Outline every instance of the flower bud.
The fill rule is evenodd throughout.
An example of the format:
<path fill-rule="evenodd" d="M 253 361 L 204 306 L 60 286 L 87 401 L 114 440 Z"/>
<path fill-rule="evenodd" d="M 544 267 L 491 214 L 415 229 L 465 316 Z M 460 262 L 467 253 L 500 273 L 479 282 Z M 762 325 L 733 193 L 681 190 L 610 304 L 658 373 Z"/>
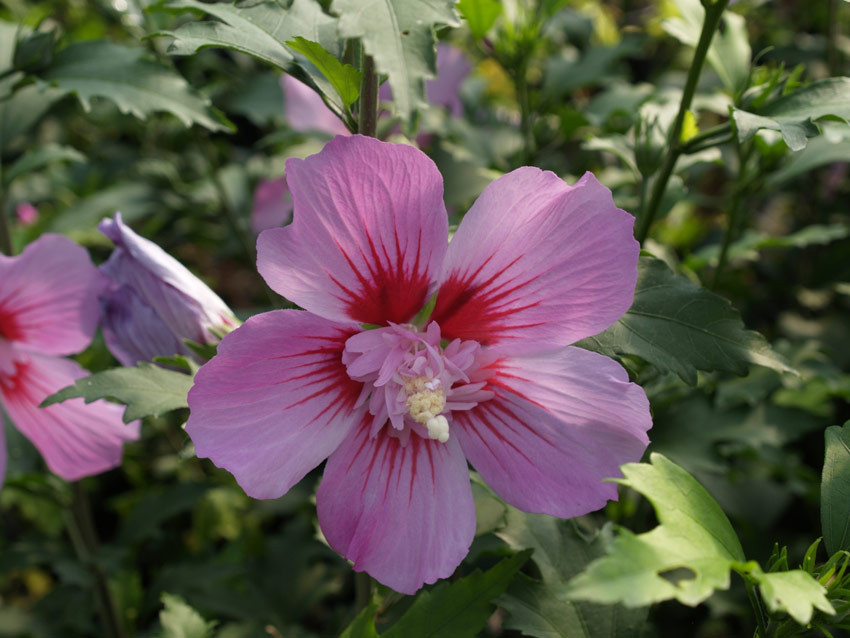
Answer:
<path fill-rule="evenodd" d="M 193 355 L 185 344 L 186 340 L 201 344 L 216 344 L 222 335 L 238 325 L 238 321 L 224 302 L 209 288 L 180 263 L 154 243 L 138 235 L 123 223 L 119 212 L 113 219 L 103 219 L 97 228 L 116 245 L 112 255 L 100 268 L 112 282 L 108 291 L 101 296 L 103 332 L 108 348 L 123 365 L 133 365 L 140 360 L 150 360 L 157 356 Z"/>

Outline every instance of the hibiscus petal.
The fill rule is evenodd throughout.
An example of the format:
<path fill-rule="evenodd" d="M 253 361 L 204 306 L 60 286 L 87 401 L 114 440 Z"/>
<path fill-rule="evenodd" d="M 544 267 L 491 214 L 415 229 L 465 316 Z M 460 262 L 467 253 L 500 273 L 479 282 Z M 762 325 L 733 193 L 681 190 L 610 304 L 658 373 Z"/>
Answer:
<path fill-rule="evenodd" d="M 475 514 L 466 462 L 456 440 L 440 443 L 411 434 L 406 447 L 385 428 L 373 438 L 369 434 L 368 419 L 354 430 L 328 461 L 317 495 L 317 509 L 320 526 L 331 547 L 353 562 L 355 571 L 365 571 L 382 583 L 399 592 L 412 594 L 423 585 L 450 576 L 467 553 L 474 536 Z"/>
<path fill-rule="evenodd" d="M 331 320 L 379 324 L 407 322 L 422 308 L 435 284 L 446 251 L 447 215 L 442 199 L 442 179 L 434 163 L 425 154 L 409 146 L 389 144 L 360 135 L 334 138 L 320 153 L 304 160 L 288 159 L 286 173 L 295 208 L 294 221 L 289 227 L 266 230 L 258 238 L 258 269 L 272 289 L 313 313 Z"/>
<path fill-rule="evenodd" d="M 451 431 L 458 439 L 467 458 L 490 486 L 507 502 L 526 511 L 569 518 L 599 509 L 609 499 L 616 500 L 616 485 L 602 479 L 620 476 L 619 465 L 639 461 L 648 443 L 646 432 L 651 426 L 649 405 L 642 387 L 628 382 L 627 374 L 619 364 L 598 354 L 568 346 L 558 352 L 532 357 L 501 358 L 492 365 L 487 387 L 496 396 L 467 412 L 455 412 Z"/>
<path fill-rule="evenodd" d="M 206 457 L 233 474 L 246 493 L 255 498 L 275 498 L 281 496 L 336 449 L 352 427 L 359 421 L 365 408 L 354 409 L 362 384 L 352 381 L 346 373 L 341 357 L 345 342 L 356 330 L 349 326 L 333 323 L 304 311 L 282 310 L 257 315 L 223 338 L 214 358 L 200 369 L 188 397 L 191 414 L 186 427 L 199 457 Z"/>
<path fill-rule="evenodd" d="M 78 352 L 88 345 L 96 328 L 99 311 L 97 296 L 104 288 L 106 282 L 92 264 L 86 251 L 64 236 L 46 234 L 27 246 L 21 254 L 15 257 L 0 256 L 0 337 L 48 354 L 69 354 Z"/>
<path fill-rule="evenodd" d="M 487 187 L 464 218 L 449 247 L 433 318 L 440 324 L 444 337 L 476 340 L 484 345 L 499 344 L 501 351 L 516 354 L 529 354 L 567 345 L 602 331 L 622 315 L 632 303 L 637 273 L 639 245 L 632 236 L 633 216 L 615 207 L 610 192 L 588 173 L 572 188 L 554 174 L 525 166 L 494 181 Z"/>
<path fill-rule="evenodd" d="M 73 399 L 41 409 L 39 405 L 45 398 L 89 373 L 75 362 L 67 359 L 18 350 L 14 355 L 14 375 L 0 377 L 0 405 L 18 430 L 30 440 L 42 455 L 51 471 L 69 481 L 100 473 L 121 465 L 123 443 L 139 438 L 139 422 L 124 424 L 122 420 L 123 406 L 102 401 L 85 404 L 83 399 Z"/>

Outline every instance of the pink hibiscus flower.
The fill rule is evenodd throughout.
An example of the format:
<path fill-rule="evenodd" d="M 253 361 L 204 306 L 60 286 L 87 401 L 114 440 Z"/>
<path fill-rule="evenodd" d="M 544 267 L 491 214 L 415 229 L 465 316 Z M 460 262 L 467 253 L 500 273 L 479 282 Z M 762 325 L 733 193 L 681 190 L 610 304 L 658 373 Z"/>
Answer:
<path fill-rule="evenodd" d="M 570 518 L 599 508 L 616 496 L 616 486 L 602 479 L 619 475 L 619 465 L 641 459 L 651 422 L 646 395 L 614 360 L 568 345 L 605 329 L 629 308 L 633 298 L 639 248 L 632 236 L 633 217 L 614 206 L 610 192 L 589 173 L 571 188 L 554 174 L 525 166 L 491 183 L 468 212 L 449 245 L 441 176 L 432 161 L 416 148 L 355 136 L 334 138 L 318 155 L 286 163 L 296 215 L 290 227 L 263 231 L 258 240 L 258 269 L 271 287 L 306 310 L 279 310 L 255 316 L 223 339 L 216 357 L 200 370 L 188 398 L 192 413 L 186 427 L 198 454 L 229 470 L 248 494 L 256 498 L 278 498 L 323 460 L 328 459 L 317 497 L 319 523 L 331 547 L 381 582 L 405 594 L 450 575 L 467 553 L 476 528 L 467 460 L 506 502 L 528 511 Z M 435 292 L 436 304 L 429 320 L 416 320 L 419 312 Z"/>
<path fill-rule="evenodd" d="M 98 295 L 104 283 L 85 250 L 60 235 L 45 235 L 29 245 L 17 258 L 0 255 L 0 407 L 12 422 L 39 450 L 51 471 L 67 480 L 74 480 L 108 470 L 121 464 L 123 442 L 138 438 L 138 422 L 126 426 L 122 421 L 123 407 L 102 401 L 86 405 L 82 399 L 74 399 L 42 409 L 37 406 L 48 396 L 89 373 L 78 364 L 61 356 L 79 352 L 88 345 L 97 326 L 99 311 Z M 6 455 L 0 427 L 0 481 L 5 473 Z"/>

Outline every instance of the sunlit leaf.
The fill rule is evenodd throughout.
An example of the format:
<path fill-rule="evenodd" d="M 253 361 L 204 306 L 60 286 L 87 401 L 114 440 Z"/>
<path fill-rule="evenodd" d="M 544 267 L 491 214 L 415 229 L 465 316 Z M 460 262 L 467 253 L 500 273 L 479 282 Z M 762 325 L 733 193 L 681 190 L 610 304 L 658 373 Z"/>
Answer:
<path fill-rule="evenodd" d="M 461 15 L 467 22 L 470 32 L 472 36 L 479 39 L 484 37 L 498 18 L 502 11 L 502 4 L 497 0 L 459 0 L 457 7 Z"/>
<path fill-rule="evenodd" d="M 201 615 L 178 596 L 163 592 L 161 599 L 165 607 L 160 613 L 160 622 L 163 628 L 158 638 L 212 638 L 214 626 L 218 623 L 205 621 Z"/>
<path fill-rule="evenodd" d="M 303 54 L 308 60 L 314 64 L 334 88 L 341 99 L 344 106 L 348 107 L 359 98 L 362 73 L 350 65 L 344 65 L 335 57 L 329 53 L 318 43 L 307 40 L 302 37 L 297 37 L 293 40 L 288 42 L 289 47 Z"/>
<path fill-rule="evenodd" d="M 625 477 L 617 481 L 645 495 L 655 508 L 659 525 L 649 532 L 637 536 L 624 528 L 608 547 L 608 554 L 590 564 L 587 570 L 571 581 L 566 593 L 570 599 L 609 603 L 619 602 L 631 607 L 641 606 L 673 598 L 692 606 L 699 604 L 716 590 L 729 588 L 731 562 L 744 561 L 744 554 L 736 534 L 722 510 L 706 490 L 687 472 L 658 453 L 652 453 L 650 464 L 626 464 L 621 469 Z"/>

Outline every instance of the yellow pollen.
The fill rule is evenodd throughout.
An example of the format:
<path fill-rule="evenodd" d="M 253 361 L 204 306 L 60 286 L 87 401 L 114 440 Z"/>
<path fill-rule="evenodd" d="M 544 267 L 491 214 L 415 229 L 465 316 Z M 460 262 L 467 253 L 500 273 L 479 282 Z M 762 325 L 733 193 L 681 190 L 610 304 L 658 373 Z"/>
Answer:
<path fill-rule="evenodd" d="M 405 407 L 413 420 L 426 426 L 430 438 L 445 442 L 449 439 L 449 428 L 447 419 L 441 414 L 445 407 L 446 399 L 443 389 L 439 387 L 439 380 L 431 379 L 425 377 L 407 378 L 404 385 L 407 398 Z"/>

